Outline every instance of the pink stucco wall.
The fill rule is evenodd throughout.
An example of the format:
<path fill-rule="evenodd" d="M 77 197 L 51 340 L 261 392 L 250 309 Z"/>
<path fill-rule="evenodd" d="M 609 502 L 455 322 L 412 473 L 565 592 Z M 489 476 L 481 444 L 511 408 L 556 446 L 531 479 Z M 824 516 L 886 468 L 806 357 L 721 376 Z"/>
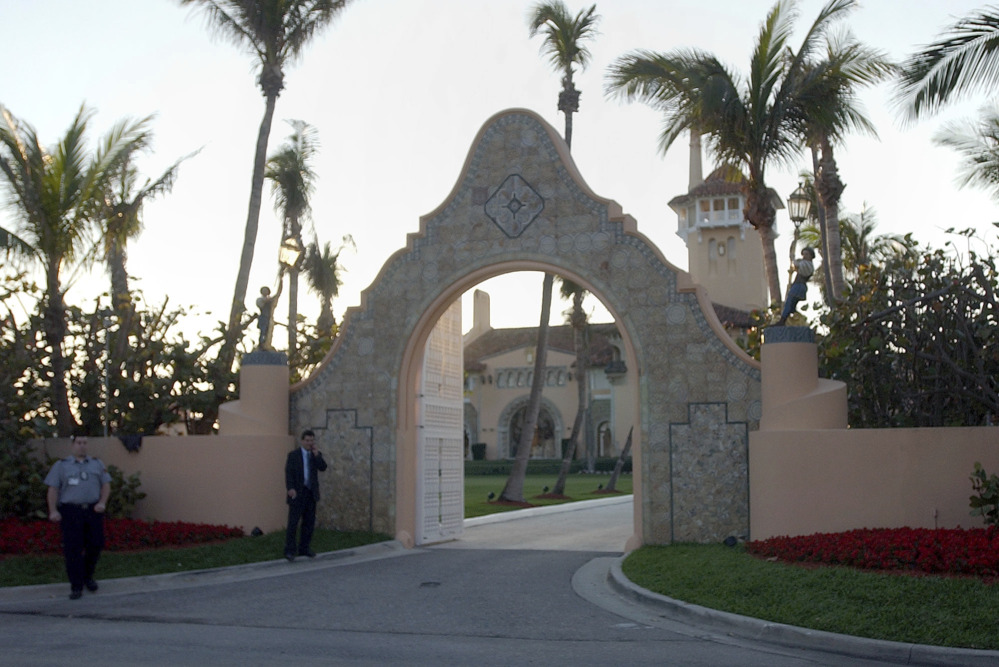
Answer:
<path fill-rule="evenodd" d="M 295 438 L 288 434 L 288 401 L 289 371 L 285 362 L 250 363 L 246 357 L 240 371 L 240 400 L 222 405 L 220 409 L 220 436 L 150 436 L 143 438 L 139 452 L 129 452 L 117 437 L 88 437 L 88 453 L 121 469 L 126 477 L 134 473 L 140 473 L 140 490 L 148 496 L 139 502 L 133 515 L 137 519 L 218 524 L 238 526 L 248 533 L 257 526 L 266 533 L 286 526 L 287 508 L 285 501 L 284 466 L 286 455 L 295 445 Z M 36 451 L 43 456 L 61 458 L 70 455 L 69 438 L 36 441 Z"/>
<path fill-rule="evenodd" d="M 999 427 L 969 427 L 965 428 L 870 429 L 758 432 L 750 434 L 750 522 L 752 539 L 763 539 L 778 535 L 801 535 L 861 528 L 904 527 L 968 527 L 984 525 L 981 518 L 970 516 L 969 497 L 973 494 L 969 477 L 977 460 L 991 473 L 999 473 Z"/>
<path fill-rule="evenodd" d="M 761 354 L 763 414 L 759 430 L 749 435 L 750 539 L 763 539 L 780 535 L 803 535 L 863 528 L 921 527 L 968 527 L 984 525 L 980 517 L 970 517 L 969 497 L 973 494 L 969 477 L 978 461 L 990 472 L 999 473 L 999 427 L 892 429 L 847 429 L 847 385 L 817 377 L 817 348 L 813 342 L 765 342 Z M 794 332 L 777 330 L 774 337 Z"/>
<path fill-rule="evenodd" d="M 255 526 L 268 533 L 285 526 L 287 513 L 283 473 L 285 456 L 295 445 L 291 435 L 242 435 L 238 436 L 153 436 L 144 438 L 139 452 L 129 453 L 118 438 L 88 437 L 88 453 L 101 459 L 107 465 L 116 465 L 126 476 L 139 472 L 141 481 L 140 489 L 148 496 L 139 503 L 132 517 L 145 520 L 180 521 L 238 526 L 249 533 Z M 42 441 L 39 450 L 48 456 L 63 457 L 70 455 L 68 438 Z"/>

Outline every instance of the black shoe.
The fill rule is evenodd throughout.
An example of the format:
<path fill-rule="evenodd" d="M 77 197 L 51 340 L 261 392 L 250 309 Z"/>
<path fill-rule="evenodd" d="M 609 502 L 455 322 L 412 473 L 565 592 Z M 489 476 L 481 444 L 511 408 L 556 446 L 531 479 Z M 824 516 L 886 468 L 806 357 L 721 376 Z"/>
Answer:
<path fill-rule="evenodd" d="M 90 579 L 90 580 L 85 581 L 85 585 L 88 591 L 92 592 L 96 592 L 99 588 L 98 583 L 94 580 Z"/>
<path fill-rule="evenodd" d="M 289 562 L 293 562 L 295 558 L 295 554 L 288 552 L 284 553 L 285 560 L 286 558 Z"/>
<path fill-rule="evenodd" d="M 69 597 L 70 600 L 76 600 L 81 598 L 82 596 L 82 590 L 73 589 L 70 594 Z"/>
<path fill-rule="evenodd" d="M 299 553 L 300 556 L 304 556 L 309 558 L 311 559 L 316 557 L 316 553 L 311 550 L 307 550 Z"/>

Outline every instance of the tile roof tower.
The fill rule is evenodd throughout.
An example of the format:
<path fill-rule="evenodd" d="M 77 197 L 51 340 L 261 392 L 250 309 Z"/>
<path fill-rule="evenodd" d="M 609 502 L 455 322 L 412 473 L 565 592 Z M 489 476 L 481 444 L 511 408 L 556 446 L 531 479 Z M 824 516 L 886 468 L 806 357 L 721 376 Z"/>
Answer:
<path fill-rule="evenodd" d="M 769 302 L 760 236 L 744 218 L 745 197 L 740 188 L 745 176 L 738 170 L 729 166 L 718 167 L 706 177 L 702 177 L 700 136 L 691 132 L 688 192 L 672 199 L 668 204 L 678 216 L 677 234 L 685 241 L 688 249 L 688 270 L 694 281 L 705 287 L 714 304 L 742 311 L 764 308 Z M 782 202 L 774 195 L 777 209 L 783 208 Z"/>

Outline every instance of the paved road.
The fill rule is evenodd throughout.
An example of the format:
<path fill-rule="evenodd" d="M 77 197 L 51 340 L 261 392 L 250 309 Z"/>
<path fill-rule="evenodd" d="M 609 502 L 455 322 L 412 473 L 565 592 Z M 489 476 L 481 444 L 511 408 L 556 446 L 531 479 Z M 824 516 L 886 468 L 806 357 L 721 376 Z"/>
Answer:
<path fill-rule="evenodd" d="M 663 665 L 753 665 L 783 667 L 886 664 L 883 660 L 870 660 L 734 636 L 737 625 L 719 625 L 716 620 L 692 617 L 608 582 L 630 530 L 630 501 L 569 512 L 549 513 L 497 522 L 471 520 L 464 538 L 456 543 L 406 550 L 391 542 L 293 563 L 279 561 L 227 570 L 103 582 L 100 592 L 69 602 L 64 585 L 0 590 L 0 665 L 269 665 L 287 661 L 301 665 L 571 665 L 598 664 Z M 871 653 L 896 659 L 902 653 Z M 587 530 L 571 536 L 579 523 Z"/>

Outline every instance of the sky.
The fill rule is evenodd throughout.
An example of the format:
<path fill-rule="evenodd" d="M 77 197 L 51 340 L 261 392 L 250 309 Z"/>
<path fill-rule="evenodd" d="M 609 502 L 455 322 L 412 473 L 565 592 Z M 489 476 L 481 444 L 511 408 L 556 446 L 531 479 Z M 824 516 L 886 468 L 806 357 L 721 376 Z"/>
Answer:
<path fill-rule="evenodd" d="M 418 229 L 419 217 L 437 208 L 452 190 L 476 133 L 492 115 L 509 108 L 533 109 L 561 132 L 565 121 L 556 108 L 560 81 L 526 27 L 531 0 L 355 0 L 286 70 L 285 89 L 278 100 L 268 153 L 274 153 L 292 131 L 285 120 L 301 119 L 315 127 L 319 137 L 312 225 L 319 240 L 337 245 L 349 233 L 357 245 L 341 254 L 344 282 L 333 308 L 338 320 L 372 282 L 386 260 Z M 148 301 L 195 308 L 205 329 L 228 316 L 243 238 L 255 142 L 264 107 L 251 55 L 212 35 L 200 12 L 170 0 L 0 0 L 0 25 L 8 26 L 0 46 L 0 103 L 51 146 L 62 136 L 82 103 L 98 111 L 91 124 L 94 141 L 121 118 L 153 115 L 154 149 L 139 162 L 145 176 L 157 176 L 181 156 L 200 151 L 182 165 L 173 192 L 145 205 L 145 232 L 129 246 L 129 271 Z M 657 148 L 661 116 L 644 105 L 605 97 L 605 71 L 615 59 L 637 48 L 658 51 L 695 47 L 712 52 L 736 72 L 745 73 L 758 27 L 773 3 L 767 0 L 605 0 L 597 3 L 600 32 L 590 44 L 592 63 L 575 78 L 582 97 L 574 122 L 573 155 L 584 179 L 598 195 L 617 201 L 672 264 L 686 269 L 686 251 L 667 201 L 687 191 L 688 142 L 680 139 L 664 157 Z M 867 204 L 877 210 L 880 233 L 913 233 L 918 240 L 938 247 L 952 239 L 943 230 L 974 228 L 993 241 L 999 210 L 985 191 L 956 187 L 958 155 L 931 140 L 945 123 L 974 115 L 985 100 L 975 98 L 919 123 L 903 125 L 890 101 L 893 89 L 884 83 L 860 96 L 880 138 L 852 135 L 837 150 L 841 178 L 847 184 L 841 210 L 856 214 Z M 986 4 L 967 0 L 867 0 L 843 23 L 860 39 L 899 60 L 935 38 L 946 26 Z M 517 274 L 479 286 L 490 293 L 493 326 L 536 326 L 540 307 L 540 274 Z M 281 225 L 266 185 L 246 306 L 251 310 L 260 286 L 275 284 Z M 809 159 L 803 154 L 798 167 L 770 170 L 769 183 L 785 200 Z M 99 271 L 72 287 L 67 301 L 82 305 L 108 283 Z M 824 2 L 800 0 L 795 47 Z M 778 213 L 778 259 L 786 262 L 791 225 L 784 210 Z M 314 319 L 320 306 L 302 285 L 299 311 Z M 0 227 L 17 228 L 10 211 L 0 209 Z M 562 322 L 562 306 L 554 306 L 553 323 Z M 470 325 L 470 301 L 465 300 L 465 329 Z M 568 1 L 574 13 L 590 3 Z"/>

